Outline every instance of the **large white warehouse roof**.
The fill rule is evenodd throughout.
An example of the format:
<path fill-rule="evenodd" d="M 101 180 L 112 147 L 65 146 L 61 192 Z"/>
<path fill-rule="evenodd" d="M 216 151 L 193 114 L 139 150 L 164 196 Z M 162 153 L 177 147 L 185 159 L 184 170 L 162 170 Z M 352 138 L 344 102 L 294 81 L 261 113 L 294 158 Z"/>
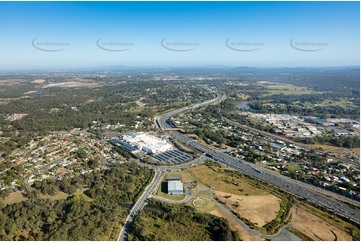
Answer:
<path fill-rule="evenodd" d="M 173 149 L 173 147 L 171 143 L 166 140 L 161 139 L 153 135 L 148 134 L 143 132 L 137 132 L 139 133 L 134 133 L 128 134 L 123 136 L 123 140 L 135 147 L 136 147 L 148 153 L 160 153 Z"/>

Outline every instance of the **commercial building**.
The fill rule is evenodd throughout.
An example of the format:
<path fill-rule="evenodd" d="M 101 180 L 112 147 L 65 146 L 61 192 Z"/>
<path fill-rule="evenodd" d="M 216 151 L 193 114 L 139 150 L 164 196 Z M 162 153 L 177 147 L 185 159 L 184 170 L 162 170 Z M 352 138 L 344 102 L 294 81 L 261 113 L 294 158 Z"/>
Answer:
<path fill-rule="evenodd" d="M 173 195 L 183 194 L 183 185 L 180 178 L 176 177 L 172 177 L 174 178 L 167 178 L 168 186 L 168 194 Z"/>
<path fill-rule="evenodd" d="M 137 133 L 133 133 L 125 135 L 122 137 L 123 141 L 124 142 L 134 148 L 134 150 L 142 150 L 147 153 L 152 154 L 156 154 L 168 151 L 174 149 L 171 143 L 166 140 L 158 138 L 158 137 L 143 132 L 139 132 Z"/>

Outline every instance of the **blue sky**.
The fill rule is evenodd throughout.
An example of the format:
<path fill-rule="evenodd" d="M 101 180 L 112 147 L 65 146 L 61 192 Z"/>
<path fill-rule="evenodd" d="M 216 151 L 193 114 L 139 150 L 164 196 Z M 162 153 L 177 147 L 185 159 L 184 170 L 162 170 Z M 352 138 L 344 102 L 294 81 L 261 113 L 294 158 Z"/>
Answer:
<path fill-rule="evenodd" d="M 0 2 L 0 68 L 15 67 L 39 67 L 52 66 L 56 67 L 124 65 L 129 66 L 193 66 L 216 65 L 269 67 L 296 66 L 334 66 L 359 65 L 360 53 L 360 43 L 359 2 Z M 129 50 L 123 51 L 108 51 L 103 48 L 110 50 Z M 43 50 L 60 50 L 51 52 Z"/>

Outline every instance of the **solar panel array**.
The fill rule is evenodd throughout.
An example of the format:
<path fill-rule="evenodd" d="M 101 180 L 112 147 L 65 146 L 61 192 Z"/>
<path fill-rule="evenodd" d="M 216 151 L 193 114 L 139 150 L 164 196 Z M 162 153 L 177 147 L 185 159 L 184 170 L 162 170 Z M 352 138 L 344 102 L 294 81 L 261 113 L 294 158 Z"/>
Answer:
<path fill-rule="evenodd" d="M 122 147 L 131 152 L 137 150 L 138 150 L 138 148 L 131 145 L 118 139 L 113 139 L 113 141 L 121 145 Z"/>
<path fill-rule="evenodd" d="M 193 156 L 187 153 L 183 152 L 179 150 L 172 150 L 153 156 L 158 160 L 164 162 L 177 164 L 180 163 L 187 161 L 193 158 Z"/>

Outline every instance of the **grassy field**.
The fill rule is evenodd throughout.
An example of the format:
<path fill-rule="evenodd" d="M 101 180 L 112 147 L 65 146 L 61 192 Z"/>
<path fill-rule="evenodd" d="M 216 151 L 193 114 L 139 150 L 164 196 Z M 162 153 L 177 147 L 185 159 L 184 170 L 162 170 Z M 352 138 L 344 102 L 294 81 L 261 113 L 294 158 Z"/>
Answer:
<path fill-rule="evenodd" d="M 0 143 L 4 143 L 8 141 L 9 140 L 11 139 L 8 137 L 0 137 Z"/>
<path fill-rule="evenodd" d="M 166 188 L 167 183 L 165 182 L 161 182 L 165 184 L 165 185 L 162 184 L 160 188 L 158 190 L 156 195 L 160 197 L 162 197 L 170 200 L 179 201 L 184 199 L 185 197 L 185 195 L 184 194 L 178 195 L 171 195 L 167 194 L 167 192 L 163 189 L 161 188 L 165 186 Z"/>
<path fill-rule="evenodd" d="M 224 200 L 226 206 L 237 213 L 260 227 L 275 218 L 280 207 L 280 198 L 275 196 L 270 192 L 277 192 L 271 188 L 231 170 L 220 164 L 211 162 L 187 169 L 186 171 L 170 173 L 173 176 L 178 176 L 190 182 L 196 178 L 198 186 L 210 187 L 221 201 Z M 315 240 L 350 240 L 359 238 L 359 229 L 355 226 L 338 218 L 333 215 L 322 211 L 310 205 L 301 203 L 296 200 L 296 207 L 291 209 L 292 222 L 294 223 L 292 229 L 296 234 L 305 236 L 303 238 L 311 238 Z M 228 220 L 233 230 L 237 231 L 243 240 L 260 240 L 260 239 L 248 233 L 242 228 L 231 218 L 224 214 L 213 201 L 211 196 L 205 192 L 201 192 L 188 202 L 187 205 L 192 206 L 197 212 L 208 213 L 224 218 Z M 295 165 L 291 165 L 288 169 L 295 170 L 299 168 Z M 224 194 L 232 196 L 226 199 Z"/>
<path fill-rule="evenodd" d="M 219 164 L 211 162 L 207 165 L 203 164 L 196 167 L 190 168 L 187 171 L 192 173 L 194 177 L 196 177 L 198 182 L 197 186 L 203 186 L 212 188 L 217 193 L 230 193 L 235 194 L 234 197 L 243 197 L 251 200 L 256 198 L 257 202 L 251 201 L 256 206 L 257 204 L 264 207 L 267 206 L 266 210 L 262 210 L 260 207 L 254 209 L 263 214 L 259 216 L 266 218 L 261 221 L 267 221 L 273 218 L 277 212 L 272 210 L 279 208 L 278 198 L 270 194 L 270 188 L 264 189 L 264 186 L 255 183 L 255 181 L 251 180 L 240 173 Z M 245 230 L 230 217 L 221 210 L 214 202 L 211 195 L 206 192 L 200 192 L 190 201 L 186 204 L 195 208 L 197 212 L 214 214 L 216 216 L 225 218 L 229 223 L 233 230 L 237 231 L 242 239 L 247 240 L 264 240 L 249 233 Z M 272 206 L 269 206 L 268 200 L 273 200 L 268 198 L 270 196 L 277 199 L 276 203 L 272 203 Z M 248 204 L 241 208 L 244 211 L 248 211 L 252 210 L 252 207 L 248 208 Z M 265 198 L 265 200 L 260 201 L 259 197 Z M 268 205 L 263 206 L 264 202 Z"/>
<path fill-rule="evenodd" d="M 171 174 L 168 173 L 162 181 L 157 191 L 156 195 L 170 200 L 179 201 L 184 199 L 185 197 L 185 195 L 184 194 L 178 195 L 169 195 L 167 189 L 167 177 L 181 177 L 182 181 L 183 182 L 184 182 L 182 178 L 183 177 L 185 177 L 185 180 L 190 179 L 185 174 L 181 174 L 181 172 L 171 172 Z"/>
<path fill-rule="evenodd" d="M 183 183 L 187 183 L 194 182 L 196 181 L 189 172 L 183 171 L 171 171 L 166 174 L 166 177 L 180 177 Z"/>
<path fill-rule="evenodd" d="M 75 196 L 83 194 L 83 192 L 86 190 L 84 189 L 77 189 L 77 191 L 73 194 L 70 195 L 65 193 L 61 191 L 58 192 L 54 195 L 47 195 L 41 194 L 40 193 L 39 198 L 44 199 L 49 199 L 51 201 L 60 200 L 64 200 L 68 198 L 68 197 L 73 195 Z M 86 196 L 88 198 L 91 200 L 92 199 Z"/>
<path fill-rule="evenodd" d="M 360 148 L 352 148 L 351 150 L 357 154 L 358 155 L 360 155 Z"/>
<path fill-rule="evenodd" d="M 341 100 L 336 100 L 326 99 L 319 103 L 318 105 L 321 106 L 337 106 L 345 108 L 350 107 L 356 106 L 353 103 L 344 98 L 339 99 Z"/>
<path fill-rule="evenodd" d="M 59 200 L 63 200 L 67 199 L 68 195 L 68 194 L 65 193 L 60 191 L 61 192 L 58 192 L 54 195 L 47 195 L 41 194 L 40 193 L 39 198 L 47 200 L 47 199 L 51 201 Z"/>
<path fill-rule="evenodd" d="M 8 205 L 9 204 L 11 204 L 21 202 L 27 200 L 27 198 L 23 196 L 22 192 L 21 191 L 17 191 L 12 193 L 7 197 L 4 199 L 4 203 Z M 59 191 L 54 195 L 53 196 L 49 195 L 39 194 L 39 198 L 42 199 L 48 199 L 51 201 L 60 200 L 64 200 L 71 196 L 63 192 Z M 85 189 L 78 189 L 73 195 L 78 195 L 83 194 L 83 193 Z"/>
<path fill-rule="evenodd" d="M 341 147 L 338 147 L 330 145 L 312 144 L 312 146 L 316 148 L 320 148 L 324 150 L 326 152 L 331 152 L 338 155 L 343 156 L 345 156 L 345 154 L 349 154 L 353 152 L 357 154 L 358 155 L 360 155 L 360 148 L 354 148 L 350 149 Z"/>
<path fill-rule="evenodd" d="M 292 211 L 292 227 L 296 230 L 307 236 L 309 238 L 313 240 L 340 241 L 349 241 L 353 239 L 348 233 L 341 229 L 337 226 L 331 224 L 326 220 L 315 215 L 311 213 L 304 209 L 298 207 L 294 207 Z"/>
<path fill-rule="evenodd" d="M 28 199 L 24 197 L 22 193 L 23 192 L 17 191 L 19 192 L 14 192 L 9 195 L 9 196 L 4 199 L 4 203 L 7 205 L 16 203 L 21 202 L 26 200 Z"/>
<path fill-rule="evenodd" d="M 196 179 L 192 177 L 192 176 L 189 172 L 183 171 L 170 171 L 172 172 L 168 172 L 162 182 L 157 192 L 157 196 L 164 197 L 164 198 L 177 201 L 182 200 L 185 198 L 185 195 L 169 195 L 167 192 L 167 178 L 172 177 L 177 177 L 181 178 L 182 183 L 189 183 L 194 182 L 197 180 Z"/>
<path fill-rule="evenodd" d="M 242 176 L 238 177 L 234 177 L 228 174 L 225 169 L 217 168 L 213 167 L 211 168 L 206 165 L 200 165 L 189 169 L 199 181 L 203 183 L 209 187 L 215 190 L 232 193 L 238 195 L 265 195 L 270 193 L 263 190 L 258 187 L 252 185 Z"/>
<path fill-rule="evenodd" d="M 358 241 L 360 236 L 360 228 L 350 223 L 338 218 L 334 215 L 324 212 L 317 208 L 307 204 L 296 202 L 295 204 L 296 206 L 292 212 L 292 222 L 295 222 L 293 228 L 303 234 L 310 238 L 318 238 L 315 240 L 334 240 L 336 236 L 338 240 L 354 240 Z"/>
<path fill-rule="evenodd" d="M 289 163 L 285 166 L 287 166 L 287 168 L 290 172 L 294 172 L 298 170 L 300 170 L 299 165 L 294 163 Z"/>
<path fill-rule="evenodd" d="M 266 186 L 261 185 L 255 185 L 254 181 L 242 175 L 238 176 L 227 174 L 227 169 L 221 165 L 215 164 L 208 166 L 204 164 L 189 169 L 199 181 L 212 188 L 216 194 L 228 194 L 232 196 L 225 202 L 231 210 L 235 210 L 239 215 L 260 226 L 261 226 L 275 218 L 279 209 L 279 198 L 271 194 L 272 190 Z M 307 234 L 312 226 L 315 230 L 313 231 L 318 234 L 317 223 L 320 222 L 320 231 L 318 236 L 327 240 L 335 238 L 334 233 L 338 240 L 343 239 L 349 240 L 353 233 L 357 239 L 360 231 L 353 225 L 309 205 L 296 203 L 298 207 L 306 208 L 307 214 L 297 214 L 296 219 L 297 225 L 292 228 L 311 238 L 318 240 L 314 235 Z M 210 213 L 218 216 L 225 217 L 220 213 L 219 209 L 212 210 L 212 205 L 204 202 L 204 209 L 195 207 L 196 211 Z M 243 239 L 256 240 L 248 234 L 243 232 L 238 228 L 237 230 Z M 301 222 L 305 218 L 310 218 L 311 227 L 310 227 L 308 222 Z M 332 228 L 333 233 L 330 230 L 326 231 L 327 226 Z M 290 169 L 296 170 L 298 166 L 292 166 Z M 231 224 L 232 218 L 226 218 Z M 200 200 L 196 205 L 203 205 Z M 222 200 L 222 195 L 218 199 Z M 232 228 L 236 228 L 235 223 Z M 316 220 L 316 217 L 321 218 Z"/>
<path fill-rule="evenodd" d="M 239 93 L 238 92 L 237 97 L 242 100 L 246 100 L 246 99 L 250 98 L 250 96 L 246 94 Z"/>
<path fill-rule="evenodd" d="M 285 95 L 293 95 L 312 94 L 317 93 L 317 92 L 307 89 L 309 88 L 297 86 L 291 85 L 269 85 L 268 87 L 267 85 L 268 92 L 269 93 L 265 95 L 281 94 L 281 93 Z"/>
<path fill-rule="evenodd" d="M 196 197 L 187 202 L 187 205 L 194 207 L 196 210 L 196 211 L 204 213 L 210 213 L 210 212 L 215 210 L 218 208 L 214 201 L 212 196 L 206 192 L 201 192 L 197 194 Z"/>
<path fill-rule="evenodd" d="M 318 144 L 312 144 L 312 146 L 314 146 L 316 148 L 320 148 L 326 151 L 336 151 L 340 149 L 340 147 L 332 146 L 333 145 Z"/>
<path fill-rule="evenodd" d="M 192 189 L 188 192 L 192 195 L 198 190 L 202 188 L 206 188 L 207 186 L 197 180 L 197 178 L 193 175 L 191 171 L 187 170 L 188 171 L 172 171 L 167 173 L 160 186 L 158 189 L 157 194 L 158 196 L 166 198 L 171 200 L 175 200 L 177 201 L 181 200 L 185 198 L 185 195 L 171 195 L 167 194 L 167 180 L 165 180 L 169 177 L 180 177 L 183 184 L 186 183 L 195 183 L 197 184 L 195 188 Z"/>

